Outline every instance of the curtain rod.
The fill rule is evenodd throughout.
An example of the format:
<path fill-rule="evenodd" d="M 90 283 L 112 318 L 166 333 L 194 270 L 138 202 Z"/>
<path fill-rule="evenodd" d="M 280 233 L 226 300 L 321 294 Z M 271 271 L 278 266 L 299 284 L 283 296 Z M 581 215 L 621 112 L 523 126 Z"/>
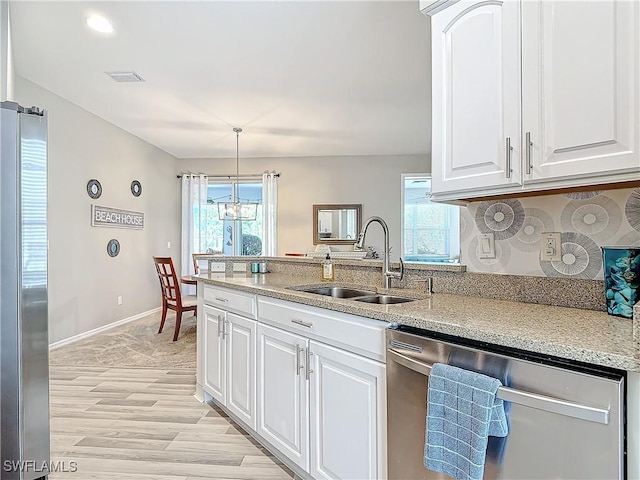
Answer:
<path fill-rule="evenodd" d="M 226 178 L 231 179 L 237 176 L 241 178 L 255 178 L 259 177 L 261 178 L 263 174 L 242 174 L 238 175 L 232 174 L 213 174 L 215 175 L 204 174 L 205 176 L 213 178 Z M 177 178 L 182 178 L 183 175 L 190 175 L 190 172 L 184 172 L 177 175 Z M 280 177 L 280 173 L 273 174 L 277 177 Z M 268 171 L 264 173 L 269 173 Z"/>

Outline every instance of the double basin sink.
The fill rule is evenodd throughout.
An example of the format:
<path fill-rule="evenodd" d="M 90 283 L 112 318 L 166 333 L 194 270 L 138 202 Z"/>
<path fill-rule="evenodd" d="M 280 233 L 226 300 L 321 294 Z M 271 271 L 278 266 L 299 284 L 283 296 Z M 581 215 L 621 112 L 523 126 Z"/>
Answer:
<path fill-rule="evenodd" d="M 410 302 L 414 299 L 399 296 L 384 294 L 379 294 L 374 291 L 338 286 L 323 286 L 319 287 L 294 287 L 293 290 L 338 298 L 348 299 L 360 302 L 375 304 L 396 304 Z"/>

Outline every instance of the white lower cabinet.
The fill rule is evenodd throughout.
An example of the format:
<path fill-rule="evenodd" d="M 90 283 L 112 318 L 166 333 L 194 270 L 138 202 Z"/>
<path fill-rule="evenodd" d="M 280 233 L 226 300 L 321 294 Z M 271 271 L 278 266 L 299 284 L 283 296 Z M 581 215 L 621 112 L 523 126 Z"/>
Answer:
<path fill-rule="evenodd" d="M 384 394 L 385 368 L 382 364 L 312 340 L 309 347 L 312 369 L 310 377 L 310 394 L 311 476 L 318 479 L 375 479 L 384 478 L 386 459 L 377 453 L 384 451 L 384 438 L 382 425 L 385 420 L 386 403 Z"/>
<path fill-rule="evenodd" d="M 384 398 L 385 366 L 378 362 L 303 337 L 280 329 L 260 324 L 258 328 L 258 433 L 296 464 L 317 479 L 379 479 L 385 477 L 384 441 L 385 403 Z"/>
<path fill-rule="evenodd" d="M 256 336 L 257 322 L 237 315 L 214 308 L 208 305 L 204 305 L 204 351 L 203 355 L 204 377 L 203 389 L 222 405 L 226 407 L 238 417 L 245 425 L 255 429 L 256 425 L 255 407 L 256 403 L 255 376 L 255 368 Z"/>
<path fill-rule="evenodd" d="M 308 350 L 308 340 L 298 335 L 276 328 L 260 324 L 258 328 L 258 387 L 258 419 L 257 432 L 292 461 L 307 472 L 309 468 L 309 449 L 308 440 L 309 414 L 308 410 L 309 396 L 305 373 L 306 359 L 303 358 Z"/>
<path fill-rule="evenodd" d="M 227 312 L 205 305 L 202 310 L 204 314 L 204 350 L 203 354 L 204 372 L 204 384 L 201 386 L 220 403 L 226 404 L 226 343 L 223 332 L 225 325 Z"/>
<path fill-rule="evenodd" d="M 198 339 L 198 384 L 235 419 L 282 458 L 303 478 L 356 480 L 386 479 L 386 396 L 384 354 L 384 331 L 387 323 L 290 302 L 254 296 L 206 286 L 205 292 L 199 294 Z M 247 318 L 256 315 L 259 321 Z"/>
<path fill-rule="evenodd" d="M 247 425 L 254 429 L 256 428 L 256 417 L 255 413 L 256 399 L 256 392 L 255 385 L 256 373 L 255 366 L 257 322 L 231 313 L 227 313 L 226 347 L 227 351 L 227 408 L 241 419 Z"/>

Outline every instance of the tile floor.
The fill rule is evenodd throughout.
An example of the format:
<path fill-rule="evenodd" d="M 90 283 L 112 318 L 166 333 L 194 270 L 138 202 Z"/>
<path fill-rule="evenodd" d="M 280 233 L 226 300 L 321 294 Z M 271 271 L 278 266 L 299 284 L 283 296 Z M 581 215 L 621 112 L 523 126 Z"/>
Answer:
<path fill-rule="evenodd" d="M 184 320 L 180 339 L 174 344 L 171 340 L 173 323 L 169 317 L 164 333 L 158 336 L 159 315 L 155 314 L 53 351 L 51 355 L 50 380 L 52 459 L 59 468 L 67 470 L 53 473 L 49 479 L 90 480 L 284 479 L 292 479 L 292 474 L 221 411 L 200 403 L 193 396 L 195 385 L 195 321 L 190 318 Z"/>

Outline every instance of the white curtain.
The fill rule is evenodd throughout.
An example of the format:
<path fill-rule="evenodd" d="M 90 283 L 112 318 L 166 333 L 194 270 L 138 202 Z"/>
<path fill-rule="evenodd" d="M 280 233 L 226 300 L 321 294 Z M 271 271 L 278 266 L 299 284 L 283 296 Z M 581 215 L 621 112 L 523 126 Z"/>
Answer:
<path fill-rule="evenodd" d="M 182 250 L 181 254 L 182 274 L 184 276 L 194 274 L 194 268 L 192 258 L 192 254 L 197 253 L 204 253 L 204 240 L 206 228 L 205 221 L 205 213 L 203 208 L 207 203 L 207 191 L 208 177 L 205 175 L 195 175 L 183 174 L 182 179 Z M 183 294 L 194 295 L 196 290 L 194 286 L 183 285 L 181 286 Z"/>
<path fill-rule="evenodd" d="M 263 177 L 262 199 L 263 217 L 262 256 L 277 256 L 277 186 L 278 174 L 274 172 L 264 172 Z"/>

